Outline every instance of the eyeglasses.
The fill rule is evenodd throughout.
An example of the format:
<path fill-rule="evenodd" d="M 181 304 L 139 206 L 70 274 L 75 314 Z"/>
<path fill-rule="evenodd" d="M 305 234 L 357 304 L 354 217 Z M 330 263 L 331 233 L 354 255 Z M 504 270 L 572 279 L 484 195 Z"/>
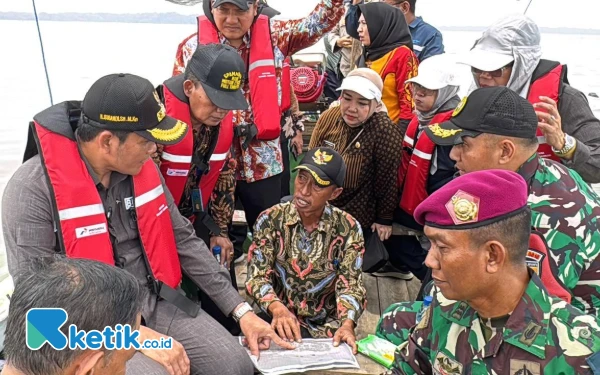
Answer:
<path fill-rule="evenodd" d="M 250 8 L 247 10 L 243 10 L 239 8 L 235 7 L 231 7 L 234 9 L 223 8 L 222 6 L 218 6 L 220 7 L 215 8 L 215 12 L 220 16 L 226 17 L 233 13 L 233 16 L 238 17 L 242 17 L 250 13 Z"/>
<path fill-rule="evenodd" d="M 412 86 L 412 89 L 413 93 L 418 94 L 425 97 L 428 96 L 434 96 L 436 92 L 436 90 L 430 90 L 419 84 L 414 82 L 411 82 Z"/>
<path fill-rule="evenodd" d="M 499 78 L 503 76 L 505 70 L 512 68 L 513 64 L 514 63 L 510 63 L 510 64 L 503 67 L 499 69 L 492 71 L 486 71 L 480 70 L 474 67 L 471 67 L 472 74 L 475 76 L 480 76 L 485 73 L 494 78 Z"/>

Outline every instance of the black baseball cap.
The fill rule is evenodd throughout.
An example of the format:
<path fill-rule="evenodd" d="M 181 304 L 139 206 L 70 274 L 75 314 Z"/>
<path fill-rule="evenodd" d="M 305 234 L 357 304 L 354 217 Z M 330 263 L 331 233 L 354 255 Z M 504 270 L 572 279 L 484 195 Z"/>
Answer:
<path fill-rule="evenodd" d="M 97 80 L 91 87 L 86 94 L 82 104 L 81 121 L 92 126 L 108 130 L 133 132 L 149 140 L 166 145 L 176 144 L 184 138 L 189 129 L 188 124 L 166 115 L 166 110 L 151 82 L 144 78 L 131 74 L 121 74 L 110 74 Z"/>
<path fill-rule="evenodd" d="M 233 47 L 222 44 L 210 44 L 206 45 L 199 45 L 186 66 L 185 74 L 186 78 L 190 73 L 200 81 L 205 92 L 214 105 L 222 109 L 231 110 L 244 110 L 248 108 L 248 104 L 242 90 L 246 70 L 244 62 L 238 53 Z"/>
<path fill-rule="evenodd" d="M 463 143 L 463 136 L 476 137 L 482 133 L 501 135 L 511 137 L 529 139 L 536 136 L 538 124 L 538 119 L 532 104 L 509 88 L 497 86 L 493 87 L 480 88 L 472 92 L 469 96 L 464 98 L 455 110 L 450 120 L 442 123 L 429 125 L 425 130 L 427 134 L 434 143 L 441 146 L 449 146 Z"/>
<path fill-rule="evenodd" d="M 225 3 L 230 3 L 235 5 L 241 9 L 244 10 L 248 10 L 249 8 L 249 4 L 252 4 L 256 2 L 256 0 L 211 0 L 212 2 L 212 7 L 215 8 Z"/>
<path fill-rule="evenodd" d="M 328 187 L 333 183 L 339 187 L 343 187 L 346 171 L 346 165 L 341 155 L 331 148 L 322 147 L 320 148 L 315 148 L 307 152 L 299 165 L 293 170 L 305 170 L 309 172 L 320 187 Z"/>

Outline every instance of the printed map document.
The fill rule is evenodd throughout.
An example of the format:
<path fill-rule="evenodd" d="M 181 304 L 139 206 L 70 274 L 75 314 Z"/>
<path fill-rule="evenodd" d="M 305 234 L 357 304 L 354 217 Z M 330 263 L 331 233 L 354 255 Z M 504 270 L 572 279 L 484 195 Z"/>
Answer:
<path fill-rule="evenodd" d="M 276 375 L 303 372 L 312 370 L 342 368 L 360 368 L 356 358 L 353 354 L 351 347 L 342 342 L 338 347 L 333 347 L 333 339 L 327 338 L 325 339 L 303 339 L 302 343 L 298 343 L 296 350 L 286 350 L 272 343 L 270 349 L 265 351 L 261 351 L 259 360 L 257 361 L 251 357 L 256 368 L 264 375 Z M 240 337 L 240 344 L 243 345 L 243 337 Z M 248 347 L 244 346 L 250 356 L 250 351 Z"/>

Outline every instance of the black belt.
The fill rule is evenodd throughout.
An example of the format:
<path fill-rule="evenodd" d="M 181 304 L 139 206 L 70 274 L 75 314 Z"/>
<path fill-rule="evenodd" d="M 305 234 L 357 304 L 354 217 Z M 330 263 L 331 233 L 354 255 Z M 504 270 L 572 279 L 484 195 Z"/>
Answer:
<path fill-rule="evenodd" d="M 177 290 L 162 282 L 154 279 L 148 274 L 148 278 L 150 289 L 155 293 L 162 299 L 172 304 L 187 314 L 194 319 L 198 314 L 200 309 L 200 306 L 189 299 L 184 295 L 178 292 Z"/>

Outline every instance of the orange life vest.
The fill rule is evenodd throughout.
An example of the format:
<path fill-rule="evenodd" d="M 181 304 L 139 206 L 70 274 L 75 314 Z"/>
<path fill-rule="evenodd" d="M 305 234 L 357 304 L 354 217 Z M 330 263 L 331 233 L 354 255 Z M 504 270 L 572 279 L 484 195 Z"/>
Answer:
<path fill-rule="evenodd" d="M 411 121 L 406 132 L 402 143 L 403 149 L 402 160 L 398 174 L 398 186 L 402 188 L 399 207 L 412 216 L 415 209 L 421 203 L 428 197 L 427 188 L 427 183 L 430 170 L 431 162 L 436 145 L 430 139 L 423 130 L 420 136 L 416 141 L 419 126 L 419 122 L 416 115 Z M 449 120 L 452 116 L 453 111 L 447 111 L 435 115 L 431 121 L 431 124 L 440 123 Z"/>
<path fill-rule="evenodd" d="M 31 130 L 37 145 L 52 194 L 55 219 L 58 230 L 59 245 L 68 257 L 91 259 L 115 266 L 115 257 L 108 229 L 108 221 L 101 198 L 84 162 L 81 158 L 73 132 L 67 119 L 63 123 L 54 119 L 60 116 L 66 116 L 67 112 L 60 103 L 37 115 L 31 126 Z M 150 158 L 143 166 L 141 172 L 133 177 L 134 205 L 140 240 L 152 281 L 163 283 L 174 289 L 178 287 L 182 279 L 181 268 L 166 198 L 158 171 Z"/>
<path fill-rule="evenodd" d="M 281 133 L 281 108 L 273 103 L 279 103 L 279 91 L 275 67 L 275 60 L 271 36 L 269 18 L 264 15 L 259 15 L 251 28 L 251 35 L 252 41 L 250 45 L 249 58 L 247 62 L 248 76 L 250 87 L 250 99 L 254 122 L 258 132 L 255 139 L 262 140 L 272 140 L 278 138 Z M 198 16 L 198 44 L 202 45 L 214 43 L 221 43 L 217 28 L 205 15 Z M 286 87 L 282 81 L 282 90 Z M 286 89 L 290 89 L 289 82 Z M 283 103 L 284 95 L 281 97 Z"/>
<path fill-rule="evenodd" d="M 177 206 L 180 203 L 192 164 L 194 137 L 193 132 L 189 131 L 183 141 L 173 145 L 164 146 L 161 158 L 161 172 Z M 198 169 L 208 168 L 200 179 L 199 186 L 202 196 L 202 202 L 205 209 L 208 205 L 210 198 L 224 166 L 233 141 L 233 127 L 232 114 L 230 111 L 221 122 L 217 141 L 209 160 L 199 159 L 204 165 L 197 165 Z M 192 124 L 188 100 L 183 91 L 183 75 L 179 75 L 164 82 L 163 89 L 164 99 L 167 115 L 171 116 L 188 124 Z M 198 157 L 205 158 L 205 154 Z"/>
<path fill-rule="evenodd" d="M 528 101 L 532 104 L 540 102 L 539 96 L 546 96 L 554 100 L 558 106 L 560 95 L 561 84 L 563 81 L 563 73 L 566 72 L 563 65 L 558 64 L 558 65 L 532 82 L 530 88 L 528 96 Z M 549 159 L 559 162 L 562 160 L 552 151 L 552 147 L 546 143 L 545 138 L 539 127 L 537 133 L 539 145 L 538 150 L 540 157 Z M 535 109 L 539 111 L 542 109 Z"/>

